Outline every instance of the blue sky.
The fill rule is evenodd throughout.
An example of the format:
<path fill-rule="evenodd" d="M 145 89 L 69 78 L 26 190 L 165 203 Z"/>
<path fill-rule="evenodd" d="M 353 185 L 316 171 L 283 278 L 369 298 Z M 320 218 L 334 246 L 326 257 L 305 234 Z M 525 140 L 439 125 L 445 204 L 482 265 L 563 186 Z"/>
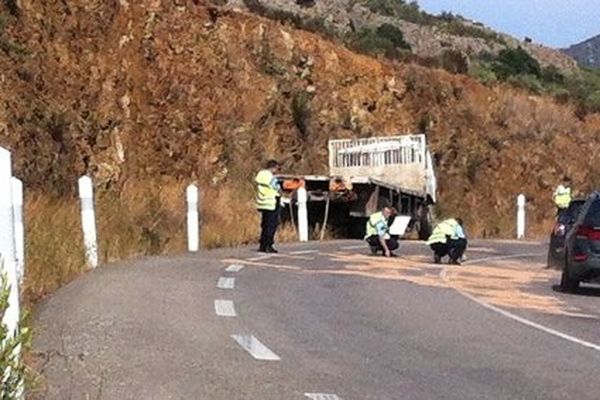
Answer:
<path fill-rule="evenodd" d="M 554 47 L 566 47 L 600 34 L 600 0 L 417 0 L 421 7 L 426 11 L 437 14 L 442 11 L 450 11 L 481 22 L 497 30 L 508 33 L 518 38 L 531 37 L 537 42 Z"/>

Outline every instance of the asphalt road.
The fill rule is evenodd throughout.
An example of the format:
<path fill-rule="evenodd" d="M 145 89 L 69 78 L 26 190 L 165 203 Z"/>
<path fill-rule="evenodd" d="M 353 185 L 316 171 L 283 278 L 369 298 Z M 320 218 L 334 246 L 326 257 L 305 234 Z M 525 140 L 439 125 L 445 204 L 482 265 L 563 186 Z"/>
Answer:
<path fill-rule="evenodd" d="M 421 243 L 403 242 L 398 260 L 370 257 L 360 241 L 282 246 L 280 256 L 265 256 L 249 250 L 223 250 L 171 258 L 148 259 L 99 268 L 66 286 L 39 307 L 35 320 L 35 358 L 44 380 L 29 397 L 36 399 L 199 399 L 224 400 L 247 399 L 345 399 L 598 399 L 600 391 L 600 289 L 586 286 L 580 295 L 565 295 L 552 288 L 558 281 L 558 272 L 543 269 L 545 246 L 535 243 L 473 242 L 465 265 L 458 267 L 431 264 L 428 249 Z"/>

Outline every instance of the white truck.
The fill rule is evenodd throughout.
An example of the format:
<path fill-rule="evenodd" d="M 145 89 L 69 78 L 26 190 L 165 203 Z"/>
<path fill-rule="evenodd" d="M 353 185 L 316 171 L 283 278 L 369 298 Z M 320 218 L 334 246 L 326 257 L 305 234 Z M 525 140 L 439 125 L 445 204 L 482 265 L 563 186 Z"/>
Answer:
<path fill-rule="evenodd" d="M 418 233 L 419 239 L 426 239 L 431 231 L 431 221 L 430 206 L 436 202 L 437 181 L 433 167 L 432 158 L 427 146 L 425 134 L 385 137 L 378 137 L 359 139 L 329 140 L 329 176 L 319 176 L 311 175 L 302 177 L 309 195 L 309 201 L 318 203 L 322 201 L 344 203 L 343 211 L 337 211 L 336 215 L 337 219 L 344 216 L 351 219 L 350 225 L 355 225 L 358 231 L 354 236 L 358 237 L 364 229 L 364 219 L 385 205 L 393 205 L 408 223 L 408 230 Z"/>

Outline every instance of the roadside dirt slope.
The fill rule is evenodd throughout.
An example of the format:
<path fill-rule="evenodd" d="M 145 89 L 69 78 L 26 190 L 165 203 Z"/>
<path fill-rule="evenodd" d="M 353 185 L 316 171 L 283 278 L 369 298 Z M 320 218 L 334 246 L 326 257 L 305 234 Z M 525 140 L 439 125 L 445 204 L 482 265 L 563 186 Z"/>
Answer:
<path fill-rule="evenodd" d="M 332 138 L 426 132 L 433 147 L 440 183 L 439 215 L 464 214 L 472 235 L 499 236 L 512 235 L 515 194 L 525 192 L 530 200 L 530 224 L 533 233 L 545 233 L 553 213 L 551 190 L 565 174 L 572 178 L 578 190 L 588 190 L 600 183 L 600 165 L 596 161 L 600 136 L 600 119 L 593 115 L 583 122 L 575 117 L 571 108 L 504 88 L 489 89 L 468 78 L 412 65 L 397 65 L 353 53 L 315 35 L 251 15 L 209 7 L 199 0 L 83 1 L 23 0 L 18 18 L 1 9 L 5 19 L 0 56 L 0 144 L 13 149 L 16 174 L 24 178 L 29 188 L 70 196 L 76 175 L 92 173 L 100 187 L 118 188 L 127 182 L 166 177 L 197 180 L 205 187 L 242 187 L 248 197 L 228 200 L 251 202 L 250 178 L 261 162 L 270 157 L 280 158 L 291 173 L 326 173 L 326 141 Z"/>

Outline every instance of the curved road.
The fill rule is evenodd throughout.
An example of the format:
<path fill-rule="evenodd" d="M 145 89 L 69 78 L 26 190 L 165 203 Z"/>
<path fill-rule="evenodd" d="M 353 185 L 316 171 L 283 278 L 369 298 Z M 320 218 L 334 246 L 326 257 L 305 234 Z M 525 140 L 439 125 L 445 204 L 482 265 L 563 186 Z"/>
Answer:
<path fill-rule="evenodd" d="M 469 260 L 460 268 L 429 264 L 429 251 L 422 243 L 402 242 L 401 257 L 392 260 L 367 256 L 360 241 L 282 246 L 282 254 L 268 257 L 249 250 L 222 250 L 171 258 L 156 258 L 103 267 L 84 276 L 65 287 L 38 308 L 36 315 L 35 359 L 44 381 L 30 397 L 42 399 L 264 399 L 355 399 L 598 399 L 600 391 L 600 289 L 585 287 L 579 295 L 565 295 L 552 288 L 558 281 L 558 272 L 544 269 L 545 246 L 533 243 L 475 241 L 468 253 Z"/>

